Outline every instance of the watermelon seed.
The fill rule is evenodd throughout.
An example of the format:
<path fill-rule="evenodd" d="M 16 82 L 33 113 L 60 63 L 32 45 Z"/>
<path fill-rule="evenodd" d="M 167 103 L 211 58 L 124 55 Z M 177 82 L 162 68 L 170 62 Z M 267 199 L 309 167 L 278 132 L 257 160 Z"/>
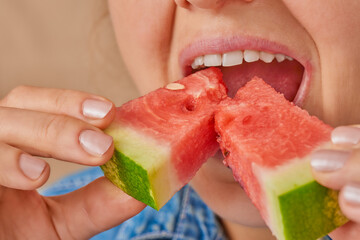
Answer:
<path fill-rule="evenodd" d="M 185 89 L 185 86 L 179 83 L 170 83 L 164 88 L 171 90 L 180 90 Z"/>

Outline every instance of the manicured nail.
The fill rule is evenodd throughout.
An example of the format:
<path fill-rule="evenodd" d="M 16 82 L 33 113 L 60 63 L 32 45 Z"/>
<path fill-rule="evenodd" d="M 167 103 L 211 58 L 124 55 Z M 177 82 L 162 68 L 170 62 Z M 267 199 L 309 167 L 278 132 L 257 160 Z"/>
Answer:
<path fill-rule="evenodd" d="M 112 103 L 104 101 L 92 99 L 88 99 L 83 102 L 82 110 L 84 116 L 92 118 L 96 118 L 101 119 L 105 117 L 108 114 L 112 107 Z"/>
<path fill-rule="evenodd" d="M 19 164 L 20 168 L 24 174 L 24 175 L 33 180 L 35 180 L 39 178 L 44 170 L 46 165 L 45 161 L 41 159 L 31 156 L 27 154 L 22 154 L 20 155 Z"/>
<path fill-rule="evenodd" d="M 85 151 L 86 151 L 92 155 L 98 156 L 102 156 L 110 147 L 113 141 L 112 137 L 105 134 L 104 133 L 91 130 L 86 130 L 82 131 L 79 137 L 79 140 L 81 144 Z"/>
<path fill-rule="evenodd" d="M 344 126 L 340 126 L 342 127 L 338 127 L 333 130 L 331 136 L 332 142 L 335 144 L 358 144 L 360 141 L 360 128 L 354 127 Z"/>
<path fill-rule="evenodd" d="M 351 183 L 345 186 L 344 187 L 342 191 L 343 196 L 346 201 L 353 204 L 360 204 L 360 184 L 358 183 Z"/>
<path fill-rule="evenodd" d="M 314 170 L 322 172 L 329 172 L 337 170 L 343 167 L 347 160 L 350 156 L 351 152 L 345 151 L 333 150 L 327 149 L 329 150 L 319 150 L 315 152 L 311 155 L 311 166 L 312 166 Z"/>

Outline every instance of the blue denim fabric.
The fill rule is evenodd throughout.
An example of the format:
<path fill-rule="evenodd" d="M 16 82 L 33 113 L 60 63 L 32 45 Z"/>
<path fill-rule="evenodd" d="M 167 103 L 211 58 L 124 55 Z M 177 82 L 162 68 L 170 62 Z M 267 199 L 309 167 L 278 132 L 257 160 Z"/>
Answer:
<path fill-rule="evenodd" d="M 219 240 L 223 240 L 227 239 L 219 222 L 214 213 L 205 205 L 192 188 L 187 185 L 180 191 L 159 211 L 146 207 L 141 213 L 118 226 L 93 237 L 92 240 L 114 239 L 119 240 L 134 240 L 157 239 L 192 240 L 208 240 L 212 239 Z M 42 192 L 43 195 L 50 196 L 68 193 L 85 185 L 97 178 L 104 175 L 98 166 L 78 173 L 65 178 L 56 183 Z"/>
<path fill-rule="evenodd" d="M 136 216 L 126 221 L 120 225 L 95 236 L 90 239 L 95 240 L 113 239 L 116 240 L 137 240 L 160 239 L 187 240 L 225 240 L 227 238 L 218 220 L 215 215 L 202 201 L 196 193 L 190 186 L 186 185 L 183 189 L 176 194 L 160 211 L 156 211 L 150 207 L 146 207 L 143 211 Z M 43 191 L 42 194 L 48 196 L 64 194 L 80 188 L 99 177 L 104 175 L 99 167 L 94 167 L 67 177 L 59 181 Z M 331 237 L 325 237 L 320 240 L 331 240 Z"/>

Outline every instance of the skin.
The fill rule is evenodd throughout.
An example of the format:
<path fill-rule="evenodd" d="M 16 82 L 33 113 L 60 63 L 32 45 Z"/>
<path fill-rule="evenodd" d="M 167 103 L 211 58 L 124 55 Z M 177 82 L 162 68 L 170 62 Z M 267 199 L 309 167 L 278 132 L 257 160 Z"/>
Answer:
<path fill-rule="evenodd" d="M 360 86 L 360 81 L 356 81 L 360 75 L 356 64 L 360 57 L 360 50 L 357 46 L 360 36 L 359 28 L 360 18 L 357 13 L 360 8 L 358 1 L 349 1 L 346 5 L 335 1 L 325 2 L 264 0 L 246 1 L 204 1 L 200 0 L 186 1 L 154 1 L 147 3 L 108 0 L 119 47 L 124 59 L 129 59 L 126 64 L 137 86 L 142 93 L 146 93 L 183 76 L 177 59 L 183 48 L 200 38 L 207 38 L 242 33 L 278 42 L 303 53 L 312 65 L 312 82 L 302 107 L 334 127 L 344 125 L 360 123 L 360 110 L 354 108 L 360 101 L 357 90 Z M 221 218 L 230 236 L 234 239 L 239 236 L 245 239 L 244 232 L 249 233 L 249 227 L 263 235 L 257 239 L 271 238 L 269 232 L 263 230 L 264 224 L 258 213 L 237 183 L 233 179 L 230 171 L 224 167 L 219 159 L 210 159 L 200 170 L 193 180 L 192 185 L 202 198 Z M 314 175 L 319 182 L 331 188 L 336 188 L 326 182 L 326 177 L 337 173 L 319 173 L 314 171 Z M 356 181 L 356 177 L 343 182 L 342 186 L 335 186 L 339 190 L 349 181 Z M 347 232 L 334 239 L 347 239 Z M 333 182 L 345 178 L 338 174 Z M 342 203 L 343 211 L 351 215 L 346 210 L 347 206 Z M 360 221 L 360 214 L 358 216 L 352 220 Z M 149 25 L 153 26 L 149 34 Z M 153 15 L 158 16 L 150 20 Z M 352 170 L 359 171 L 359 167 Z"/>
<path fill-rule="evenodd" d="M 360 2 L 356 0 L 343 1 L 327 0 L 310 1 L 274 0 L 256 0 L 252 1 L 232 0 L 186 0 L 166 1 L 161 0 L 141 1 L 109 0 L 109 7 L 119 47 L 130 73 L 142 94 L 146 93 L 183 76 L 178 61 L 179 54 L 186 45 L 201 37 L 212 37 L 239 33 L 251 35 L 281 43 L 303 54 L 311 62 L 313 79 L 309 91 L 302 107 L 334 127 L 360 123 L 360 115 L 358 91 L 360 87 L 358 63 L 360 59 L 360 49 L 359 45 Z M 100 134 L 102 129 L 106 128 L 114 117 L 114 104 L 104 118 L 87 118 L 80 109 L 85 99 L 95 99 L 112 104 L 107 99 L 82 92 L 21 86 L 10 92 L 0 103 L 0 208 L 0 238 L 21 239 L 85 239 L 120 223 L 141 211 L 144 205 L 127 196 L 105 179 L 98 179 L 87 186 L 72 193 L 52 198 L 41 197 L 35 190 L 46 182 L 50 170 L 47 164 L 37 179 L 27 178 L 20 169 L 19 158 L 22 153 L 43 157 L 53 157 L 63 161 L 69 161 L 87 165 L 100 165 L 109 159 L 113 151 L 112 144 L 102 155 L 89 153 L 79 142 L 79 135 L 84 130 L 92 130 Z M 192 185 L 202 198 L 220 216 L 230 239 L 273 239 L 258 213 L 237 183 L 232 179 L 231 172 L 217 159 L 211 159 L 201 169 L 193 180 Z M 323 185 L 341 191 L 339 200 L 341 208 L 351 221 L 330 235 L 335 239 L 352 239 L 360 233 L 360 208 L 358 204 L 350 203 L 344 198 L 343 189 L 347 184 L 360 181 L 358 176 L 360 155 L 359 145 L 347 145 L 337 146 L 352 153 L 342 169 L 328 172 L 314 170 L 314 176 Z M 120 213 L 114 216 L 113 211 Z"/>
<path fill-rule="evenodd" d="M 105 162 L 113 155 L 113 144 L 101 155 L 89 154 L 79 143 L 79 134 L 84 130 L 90 130 L 102 134 L 101 129 L 109 125 L 114 117 L 115 110 L 113 104 L 104 98 L 85 93 L 68 90 L 49 89 L 20 86 L 10 92 L 5 98 L 0 101 L 0 119 L 1 124 L 0 135 L 1 166 L 0 171 L 0 239 L 87 239 L 92 236 L 122 222 L 141 211 L 145 205 L 126 195 L 105 178 L 99 178 L 85 187 L 66 195 L 51 197 L 44 197 L 38 194 L 36 189 L 44 184 L 48 178 L 50 169 L 47 163 L 38 178 L 30 178 L 25 175 L 20 166 L 20 155 L 24 154 L 45 157 L 52 157 L 60 160 L 74 162 L 86 165 L 99 165 Z M 81 110 L 82 103 L 87 99 L 98 100 L 110 103 L 111 108 L 106 116 L 100 119 L 84 117 Z M 115 211 L 122 214 L 112 214 Z M 38 158 L 38 161 L 44 161 Z"/>

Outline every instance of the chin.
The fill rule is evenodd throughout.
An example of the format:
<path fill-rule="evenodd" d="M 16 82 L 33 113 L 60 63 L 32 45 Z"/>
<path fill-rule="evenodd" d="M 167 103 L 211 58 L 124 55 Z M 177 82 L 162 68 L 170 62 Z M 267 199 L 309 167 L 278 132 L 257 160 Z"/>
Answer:
<path fill-rule="evenodd" d="M 234 180 L 231 170 L 226 167 L 222 162 L 222 158 L 218 157 L 213 157 L 208 160 L 200 169 L 190 183 L 191 185 L 205 203 L 224 221 L 224 220 L 250 227 L 264 227 L 266 226 L 257 209 L 252 203 L 239 183 Z"/>

